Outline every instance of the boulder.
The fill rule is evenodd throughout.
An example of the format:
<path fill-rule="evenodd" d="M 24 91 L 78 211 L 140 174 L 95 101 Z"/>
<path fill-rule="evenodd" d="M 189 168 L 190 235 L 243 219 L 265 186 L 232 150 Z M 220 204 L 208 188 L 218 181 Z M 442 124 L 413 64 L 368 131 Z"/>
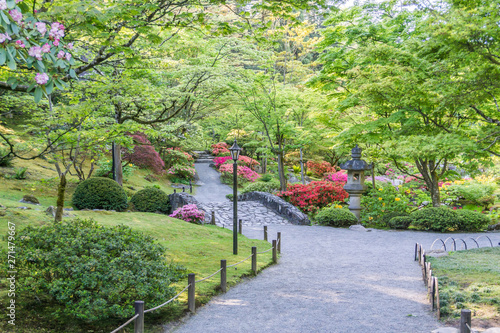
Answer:
<path fill-rule="evenodd" d="M 359 224 L 355 225 L 353 225 L 349 227 L 350 230 L 359 231 L 368 231 L 365 227 Z"/>
<path fill-rule="evenodd" d="M 40 204 L 38 199 L 34 196 L 30 194 L 26 194 L 28 195 L 24 195 L 22 199 L 20 201 L 21 203 L 32 204 L 38 205 Z"/>
<path fill-rule="evenodd" d="M 500 327 L 493 327 L 495 328 L 490 328 L 482 332 L 485 333 L 500 333 Z"/>
<path fill-rule="evenodd" d="M 498 224 L 489 225 L 488 228 L 489 231 L 498 230 L 500 230 L 500 223 L 496 223 Z"/>

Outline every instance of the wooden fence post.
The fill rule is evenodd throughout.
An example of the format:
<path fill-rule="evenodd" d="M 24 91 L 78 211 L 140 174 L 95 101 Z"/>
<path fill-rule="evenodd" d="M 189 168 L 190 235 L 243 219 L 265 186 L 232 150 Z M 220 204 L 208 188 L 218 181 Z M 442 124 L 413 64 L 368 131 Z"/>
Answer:
<path fill-rule="evenodd" d="M 252 262 L 251 267 L 252 265 L 252 270 L 253 274 L 257 274 L 257 249 L 256 247 L 252 247 L 251 249 L 252 253 Z"/>
<path fill-rule="evenodd" d="M 272 257 L 273 263 L 277 263 L 277 242 L 276 240 L 272 240 Z"/>
<path fill-rule="evenodd" d="M 188 286 L 189 284 L 188 293 L 188 309 L 191 313 L 195 313 L 195 275 L 194 273 L 190 273 L 189 275 L 188 273 Z"/>
<path fill-rule="evenodd" d="M 278 254 L 281 254 L 281 232 L 277 232 L 277 250 Z"/>
<path fill-rule="evenodd" d="M 471 333 L 471 331 L 469 328 L 471 325 L 471 310 L 463 309 L 461 310 L 460 329 L 460 333 Z"/>
<path fill-rule="evenodd" d="M 242 219 L 239 219 L 239 234 L 242 234 Z"/>
<path fill-rule="evenodd" d="M 420 244 L 416 243 L 415 246 L 415 253 L 414 260 L 417 261 L 418 259 L 417 254 L 418 256 L 418 245 Z"/>
<path fill-rule="evenodd" d="M 134 306 L 135 310 L 135 314 L 139 314 L 139 316 L 135 319 L 134 324 L 134 333 L 144 333 L 144 301 L 135 301 Z"/>
<path fill-rule="evenodd" d="M 220 283 L 221 291 L 225 293 L 227 289 L 227 275 L 226 260 L 221 260 L 221 264 L 220 262 L 221 268 L 221 279 Z"/>
<path fill-rule="evenodd" d="M 212 225 L 216 225 L 215 217 L 215 213 L 213 210 L 211 213 L 211 223 Z"/>
<path fill-rule="evenodd" d="M 269 227 L 265 226 L 264 227 L 264 240 L 267 241 L 268 239 L 268 232 L 267 228 Z"/>
<path fill-rule="evenodd" d="M 436 277 L 434 278 L 435 282 L 435 300 L 437 312 L 437 319 L 440 319 L 440 304 L 439 291 L 439 287 L 438 278 Z"/>

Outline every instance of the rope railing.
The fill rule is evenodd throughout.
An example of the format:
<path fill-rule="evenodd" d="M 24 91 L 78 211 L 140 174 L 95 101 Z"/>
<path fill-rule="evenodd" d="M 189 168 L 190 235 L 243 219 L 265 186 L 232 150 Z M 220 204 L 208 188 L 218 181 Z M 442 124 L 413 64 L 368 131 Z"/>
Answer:
<path fill-rule="evenodd" d="M 197 283 L 202 282 L 214 276 L 218 273 L 222 271 L 224 269 L 222 268 L 220 269 L 207 277 L 203 278 L 199 280 L 195 281 Z"/>
<path fill-rule="evenodd" d="M 166 302 L 158 306 L 144 311 L 144 313 L 146 313 L 154 311 L 170 303 L 176 299 L 185 291 L 192 285 L 188 284 L 184 289 L 175 296 Z"/>
<path fill-rule="evenodd" d="M 176 295 L 164 303 L 148 310 L 144 310 L 144 301 L 135 301 L 135 310 L 136 314 L 125 323 L 110 333 L 117 333 L 131 323 L 134 322 L 134 333 L 144 333 L 144 314 L 150 312 L 157 310 L 176 300 L 181 294 L 188 290 L 188 308 L 190 312 L 195 313 L 195 289 L 196 283 L 202 282 L 211 278 L 221 272 L 220 281 L 220 287 L 222 292 L 226 292 L 227 286 L 227 268 L 234 267 L 241 264 L 251 258 L 252 258 L 251 270 L 257 275 L 257 254 L 261 254 L 273 251 L 272 259 L 275 264 L 277 261 L 277 253 L 280 253 L 281 237 L 281 233 L 277 232 L 277 240 L 272 240 L 272 247 L 266 251 L 258 252 L 256 247 L 252 247 L 252 254 L 244 259 L 234 264 L 227 266 L 226 264 L 226 260 L 221 260 L 221 268 L 212 274 L 199 280 L 195 280 L 195 274 L 188 274 L 188 285 Z M 267 238 L 267 226 L 264 226 L 265 238 Z"/>
<path fill-rule="evenodd" d="M 135 320 L 139 317 L 139 314 L 137 314 L 135 315 L 122 325 L 110 333 L 116 333 L 123 329 L 129 324 Z"/>

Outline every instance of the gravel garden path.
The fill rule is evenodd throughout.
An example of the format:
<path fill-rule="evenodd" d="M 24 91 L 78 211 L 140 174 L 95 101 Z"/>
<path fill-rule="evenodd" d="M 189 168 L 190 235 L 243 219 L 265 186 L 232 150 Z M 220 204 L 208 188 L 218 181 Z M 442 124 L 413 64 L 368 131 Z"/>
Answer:
<path fill-rule="evenodd" d="M 268 224 L 269 238 L 273 239 L 279 230 L 282 234 L 281 256 L 278 264 L 265 269 L 259 274 L 232 288 L 226 293 L 213 298 L 207 305 L 198 309 L 196 314 L 185 318 L 183 322 L 174 332 L 367 332 L 373 333 L 378 332 L 429 332 L 443 326 L 430 311 L 419 265 L 413 260 L 415 243 L 419 242 L 428 250 L 435 238 L 442 238 L 448 235 L 422 232 L 400 231 L 358 231 L 318 226 L 305 226 Z M 243 228 L 243 233 L 250 238 L 263 238 L 262 226 L 249 226 Z M 500 234 L 490 234 L 497 245 L 500 240 Z M 455 238 L 465 237 L 454 233 Z M 239 249 L 249 253 L 251 249 Z M 203 174 L 199 173 L 204 183 Z"/>

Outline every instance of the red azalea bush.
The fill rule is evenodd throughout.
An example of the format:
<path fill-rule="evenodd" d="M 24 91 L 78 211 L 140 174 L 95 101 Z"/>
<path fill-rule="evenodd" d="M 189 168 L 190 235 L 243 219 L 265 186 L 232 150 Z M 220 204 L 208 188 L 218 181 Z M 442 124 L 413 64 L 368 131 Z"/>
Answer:
<path fill-rule="evenodd" d="M 147 168 L 151 170 L 156 174 L 160 174 L 164 172 L 164 167 L 165 165 L 161 157 L 151 144 L 144 133 L 138 132 L 134 134 L 129 134 L 134 140 L 138 144 L 134 146 L 133 152 L 127 152 L 123 155 L 123 159 L 133 164 L 143 168 Z"/>
<path fill-rule="evenodd" d="M 326 173 L 334 173 L 337 171 L 334 166 L 333 168 L 330 163 L 325 161 L 319 162 L 309 161 L 305 164 L 307 165 L 307 170 L 311 172 L 313 176 L 318 177 L 322 177 Z"/>
<path fill-rule="evenodd" d="M 345 184 L 347 181 L 347 177 L 348 179 L 347 172 L 344 170 L 338 171 L 340 172 L 326 174 L 324 179 L 328 181 L 335 182 L 339 182 Z"/>
<path fill-rule="evenodd" d="M 348 193 L 343 188 L 343 184 L 338 182 L 320 181 L 315 181 L 305 185 L 299 184 L 288 185 L 288 190 L 280 193 L 278 195 L 305 212 L 314 212 L 334 202 L 344 202 L 348 197 Z"/>
<path fill-rule="evenodd" d="M 238 177 L 245 181 L 251 182 L 255 182 L 260 176 L 259 174 L 249 168 L 249 167 L 237 165 L 237 171 Z M 222 177 L 226 179 L 231 182 L 232 182 L 233 166 L 232 164 L 222 164 L 219 170 L 222 173 Z"/>
<path fill-rule="evenodd" d="M 219 143 L 211 145 L 212 149 L 212 155 L 217 156 L 226 156 L 230 155 L 230 150 L 229 152 L 228 145 L 224 142 L 219 142 Z"/>

